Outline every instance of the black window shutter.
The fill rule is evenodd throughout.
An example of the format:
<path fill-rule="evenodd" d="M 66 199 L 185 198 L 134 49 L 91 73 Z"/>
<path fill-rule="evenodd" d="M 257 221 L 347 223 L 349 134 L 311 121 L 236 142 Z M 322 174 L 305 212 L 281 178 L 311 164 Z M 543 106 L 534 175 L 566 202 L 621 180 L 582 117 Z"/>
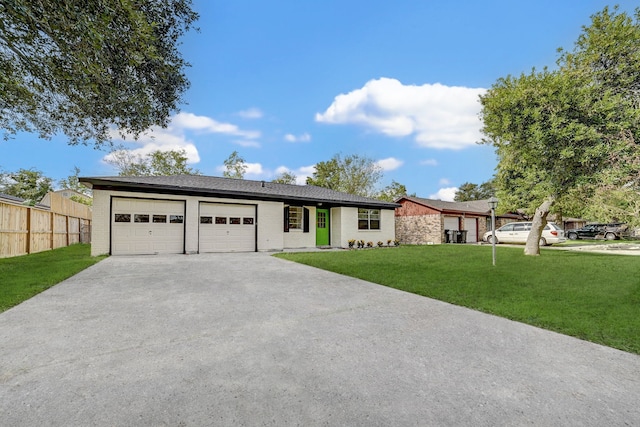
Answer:
<path fill-rule="evenodd" d="M 309 231 L 310 223 L 309 225 L 310 220 L 310 216 L 309 211 L 307 208 L 303 208 L 304 213 L 303 220 L 303 232 L 308 233 Z"/>
<path fill-rule="evenodd" d="M 284 232 L 289 232 L 289 208 L 288 206 L 284 208 Z"/>

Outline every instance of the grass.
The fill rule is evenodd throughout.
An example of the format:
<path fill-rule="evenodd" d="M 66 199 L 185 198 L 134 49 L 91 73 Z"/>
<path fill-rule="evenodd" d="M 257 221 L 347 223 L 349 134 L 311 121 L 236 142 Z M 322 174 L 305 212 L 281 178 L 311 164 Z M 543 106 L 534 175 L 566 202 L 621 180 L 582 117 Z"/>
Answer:
<path fill-rule="evenodd" d="M 276 256 L 286 259 L 474 309 L 630 352 L 640 354 L 640 278 L 638 271 L 640 259 L 633 256 L 581 253 L 556 250 L 542 250 L 541 256 L 535 257 L 524 256 L 522 247 L 497 247 L 497 266 L 492 266 L 491 246 L 447 245 L 435 245 L 334 252 L 284 253 Z"/>
<path fill-rule="evenodd" d="M 103 257 L 91 257 L 89 244 L 77 244 L 53 250 L 16 257 L 0 259 L 0 313 L 20 303 L 70 277 L 105 258 Z"/>

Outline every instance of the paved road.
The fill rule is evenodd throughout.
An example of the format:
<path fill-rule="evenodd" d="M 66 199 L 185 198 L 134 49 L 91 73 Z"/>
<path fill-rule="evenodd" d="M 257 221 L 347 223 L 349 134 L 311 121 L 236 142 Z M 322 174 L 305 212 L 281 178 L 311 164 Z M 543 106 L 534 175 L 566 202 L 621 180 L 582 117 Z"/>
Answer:
<path fill-rule="evenodd" d="M 561 425 L 600 426 L 640 425 L 640 357 L 510 321 L 384 287 L 254 253 L 214 255 L 111 257 L 24 303 L 0 315 L 0 425 L 7 426 L 163 426 L 289 426 L 353 426 L 465 425 L 474 426 Z"/>

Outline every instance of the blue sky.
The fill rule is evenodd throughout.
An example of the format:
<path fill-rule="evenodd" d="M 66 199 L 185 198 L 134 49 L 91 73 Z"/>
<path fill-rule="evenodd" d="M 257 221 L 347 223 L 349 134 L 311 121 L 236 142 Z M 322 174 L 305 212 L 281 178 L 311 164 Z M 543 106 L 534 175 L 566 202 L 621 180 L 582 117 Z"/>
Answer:
<path fill-rule="evenodd" d="M 185 101 L 167 129 L 155 129 L 137 141 L 113 141 L 143 155 L 155 149 L 186 149 L 192 166 L 208 175 L 221 176 L 222 162 L 236 149 L 250 167 L 245 179 L 271 180 L 282 170 L 292 171 L 302 183 L 317 162 L 330 159 L 335 153 L 362 155 L 377 161 L 385 169 L 381 187 L 397 180 L 418 196 L 451 200 L 456 188 L 464 182 L 482 183 L 492 177 L 497 161 L 492 147 L 476 144 L 481 139 L 478 97 L 499 78 L 555 64 L 557 47 L 571 48 L 590 16 L 612 2 L 593 0 L 540 0 L 536 1 L 492 0 L 429 1 L 331 0 L 322 1 L 194 0 L 194 8 L 201 16 L 198 33 L 190 32 L 182 41 L 181 52 L 193 66 L 186 71 L 192 84 Z M 35 168 L 57 180 L 67 177 L 76 165 L 84 176 L 117 175 L 116 171 L 104 161 L 109 152 L 82 146 L 68 146 L 64 136 L 42 141 L 34 134 L 20 134 L 14 139 L 0 142 L 0 169 L 11 172 L 20 168 Z M 639 5 L 636 1 L 619 1 L 622 10 L 630 12 Z"/>

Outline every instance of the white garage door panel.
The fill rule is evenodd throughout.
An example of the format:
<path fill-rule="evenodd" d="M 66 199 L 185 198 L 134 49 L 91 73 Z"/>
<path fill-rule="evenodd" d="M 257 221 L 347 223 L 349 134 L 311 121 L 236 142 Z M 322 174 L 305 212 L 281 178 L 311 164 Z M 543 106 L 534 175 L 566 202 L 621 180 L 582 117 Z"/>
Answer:
<path fill-rule="evenodd" d="M 211 218 L 212 223 L 199 223 L 199 253 L 212 252 L 248 252 L 255 251 L 255 206 L 251 205 L 243 205 L 200 203 L 200 218 L 207 217 Z M 240 224 L 232 223 L 233 219 L 239 219 Z M 215 223 L 223 221 L 225 223 Z"/>
<path fill-rule="evenodd" d="M 467 234 L 467 243 L 476 243 L 477 241 L 477 219 L 473 218 L 465 218 L 464 222 L 465 226 L 464 229 L 468 231 Z"/>
<path fill-rule="evenodd" d="M 136 254 L 179 253 L 184 253 L 184 202 L 178 201 L 141 199 L 114 198 L 112 205 L 112 255 Z M 117 215 L 130 215 L 130 222 L 116 222 Z M 148 215 L 149 222 L 135 222 L 135 215 Z M 182 218 L 182 222 L 171 223 L 172 218 Z M 154 222 L 154 214 L 157 221 L 164 217 L 165 222 Z"/>
<path fill-rule="evenodd" d="M 458 230 L 459 226 L 458 217 L 444 217 L 444 229 L 447 230 Z"/>

